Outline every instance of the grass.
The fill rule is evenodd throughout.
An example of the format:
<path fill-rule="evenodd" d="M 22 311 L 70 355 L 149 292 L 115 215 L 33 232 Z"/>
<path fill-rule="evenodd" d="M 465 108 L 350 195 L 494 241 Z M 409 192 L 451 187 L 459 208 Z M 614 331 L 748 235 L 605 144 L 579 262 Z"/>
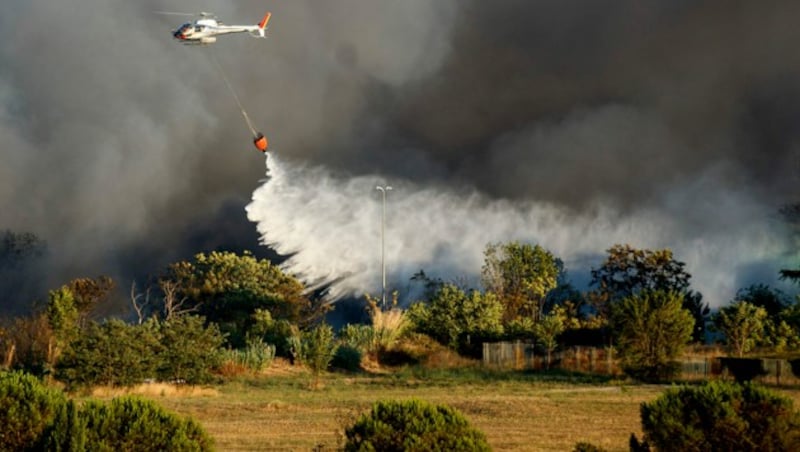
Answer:
<path fill-rule="evenodd" d="M 320 389 L 310 390 L 313 376 L 303 371 L 277 365 L 278 369 L 266 375 L 243 377 L 205 391 L 137 390 L 140 394 L 175 412 L 193 417 L 215 438 L 218 450 L 226 451 L 295 450 L 309 451 L 321 445 L 324 450 L 334 450 L 342 444 L 344 427 L 377 400 L 417 398 L 450 405 L 460 410 L 472 424 L 484 432 L 493 450 L 571 450 L 577 441 L 588 441 L 611 450 L 626 450 L 630 432 L 639 433 L 639 403 L 658 397 L 663 388 L 648 386 L 627 386 L 580 375 L 501 372 L 478 368 L 443 370 L 408 368 L 385 374 L 329 374 L 323 377 Z M 101 398 L 116 396 L 113 392 L 96 392 L 92 397 Z"/>
<path fill-rule="evenodd" d="M 336 450 L 343 442 L 343 429 L 377 400 L 419 398 L 435 403 L 444 403 L 459 409 L 473 425 L 484 432 L 492 449 L 499 451 L 570 451 L 578 441 L 586 441 L 611 451 L 627 451 L 631 432 L 641 437 L 639 407 L 642 402 L 653 400 L 665 390 L 665 386 L 628 384 L 622 381 L 573 373 L 557 372 L 540 373 L 491 370 L 477 366 L 451 369 L 433 369 L 416 366 L 385 373 L 325 374 L 318 389 L 310 389 L 314 380 L 310 373 L 277 360 L 267 373 L 257 376 L 243 376 L 211 388 L 178 391 L 167 388 L 139 388 L 131 391 L 156 401 L 166 408 L 198 420 L 215 439 L 219 451 L 309 451 L 321 446 L 321 450 Z M 778 388 L 780 392 L 790 396 L 800 407 L 800 388 Z M 120 395 L 112 391 L 97 391 L 91 396 L 100 399 Z"/>

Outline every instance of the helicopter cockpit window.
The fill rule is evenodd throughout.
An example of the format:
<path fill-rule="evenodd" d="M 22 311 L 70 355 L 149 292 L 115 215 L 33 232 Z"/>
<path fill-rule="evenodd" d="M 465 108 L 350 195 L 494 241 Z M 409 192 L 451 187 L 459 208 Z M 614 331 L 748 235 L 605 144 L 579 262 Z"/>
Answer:
<path fill-rule="evenodd" d="M 198 32 L 202 31 L 202 27 L 200 26 L 195 26 L 195 31 Z"/>

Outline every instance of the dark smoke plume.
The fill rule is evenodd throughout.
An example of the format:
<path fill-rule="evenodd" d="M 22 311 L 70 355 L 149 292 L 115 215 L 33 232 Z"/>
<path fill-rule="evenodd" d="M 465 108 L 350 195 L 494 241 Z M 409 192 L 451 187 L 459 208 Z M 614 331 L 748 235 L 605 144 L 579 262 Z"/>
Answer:
<path fill-rule="evenodd" d="M 648 229 L 630 232 L 643 242 L 691 250 L 687 240 L 721 236 L 745 242 L 739 264 L 720 270 L 738 284 L 775 274 L 782 227 L 770 217 L 784 203 L 796 200 L 800 159 L 800 54 L 793 50 L 800 39 L 798 1 L 755 2 L 646 0 L 550 1 L 363 0 L 258 2 L 77 0 L 63 2 L 9 0 L 0 20 L 0 229 L 35 233 L 48 243 L 49 269 L 42 287 L 52 287 L 74 277 L 107 273 L 125 282 L 204 249 L 253 247 L 257 237 L 243 210 L 264 172 L 246 126 L 207 54 L 215 51 L 254 121 L 286 162 L 327 168 L 346 177 L 371 175 L 460 192 L 477 191 L 487 199 L 555 206 L 564 224 L 628 218 L 647 219 L 624 224 L 641 225 L 665 217 L 671 225 L 652 238 Z M 255 23 L 267 8 L 274 13 L 268 40 L 232 36 L 207 49 L 179 46 L 168 33 L 183 19 L 152 12 L 211 10 L 227 23 Z M 597 241 L 595 254 L 613 244 Z"/>

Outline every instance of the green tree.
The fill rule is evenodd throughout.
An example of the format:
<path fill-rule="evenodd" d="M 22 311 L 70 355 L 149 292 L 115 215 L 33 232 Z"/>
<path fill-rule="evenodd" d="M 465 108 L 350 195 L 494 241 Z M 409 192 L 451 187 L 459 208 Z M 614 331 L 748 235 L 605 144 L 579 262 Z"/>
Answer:
<path fill-rule="evenodd" d="M 738 301 L 720 309 L 714 320 L 715 327 L 725 335 L 725 343 L 731 353 L 741 357 L 765 340 L 765 330 L 768 320 L 768 313 L 764 308 L 753 305 L 745 301 Z"/>
<path fill-rule="evenodd" d="M 207 321 L 217 323 L 233 345 L 240 346 L 244 344 L 246 333 L 252 325 L 253 315 L 257 309 L 266 309 L 277 319 L 286 319 L 292 322 L 305 321 L 319 313 L 322 308 L 313 309 L 302 284 L 296 279 L 283 273 L 278 267 L 265 260 L 259 260 L 247 252 L 241 256 L 230 252 L 213 252 L 209 254 L 197 254 L 192 262 L 183 261 L 171 265 L 166 280 L 175 284 L 178 289 L 176 296 L 187 299 L 187 308 L 197 307 L 197 313 L 205 317 Z"/>
<path fill-rule="evenodd" d="M 534 332 L 538 342 L 545 350 L 547 354 L 547 368 L 550 367 L 552 354 L 558 346 L 558 337 L 565 329 L 566 313 L 561 309 L 555 308 L 554 311 L 543 317 L 539 322 L 534 325 Z"/>
<path fill-rule="evenodd" d="M 537 322 L 544 314 L 544 306 L 547 294 L 556 287 L 561 265 L 559 261 L 548 251 L 538 245 L 522 244 L 517 241 L 504 244 L 488 244 L 484 252 L 485 259 L 482 269 L 482 281 L 486 290 L 495 294 L 504 307 L 504 320 L 509 321 L 519 317 L 532 317 Z"/>
<path fill-rule="evenodd" d="M 648 290 L 624 298 L 613 305 L 612 316 L 612 324 L 624 371 L 632 376 L 647 381 L 658 381 L 672 378 L 677 371 L 675 361 L 691 337 L 694 322 L 689 312 L 682 308 L 682 297 L 675 292 L 653 291 Z"/>
<path fill-rule="evenodd" d="M 669 249 L 657 250 L 636 249 L 628 245 L 621 245 L 617 244 L 607 250 L 607 258 L 601 266 L 591 271 L 592 279 L 589 285 L 597 287 L 589 294 L 600 313 L 608 314 L 613 303 L 619 300 L 636 295 L 643 291 L 650 290 L 657 290 L 685 295 L 689 286 L 690 275 L 684 270 L 685 264 L 674 259 L 672 253 Z"/>
<path fill-rule="evenodd" d="M 634 437 L 632 442 L 640 446 L 655 446 L 656 450 L 665 452 L 702 451 L 785 451 L 800 450 L 800 417 L 794 409 L 791 400 L 754 384 L 740 384 L 718 381 L 711 381 L 698 386 L 686 386 L 669 389 L 656 400 L 641 404 L 641 419 L 644 436 L 642 445 Z"/>
<path fill-rule="evenodd" d="M 432 337 L 441 343 L 457 349 L 469 345 L 472 338 L 489 337 L 501 334 L 503 330 L 501 319 L 503 308 L 494 293 L 483 294 L 476 290 L 466 293 L 455 285 L 450 283 L 442 285 L 429 302 L 418 302 L 412 305 L 406 314 L 414 325 L 416 330 Z"/>
<path fill-rule="evenodd" d="M 760 307 L 764 309 L 772 321 L 779 321 L 780 313 L 791 305 L 787 296 L 781 291 L 775 288 L 771 288 L 767 285 L 763 284 L 755 284 L 738 290 L 735 299 L 738 301 L 745 301 L 754 306 Z"/>
<path fill-rule="evenodd" d="M 48 362 L 52 365 L 60 354 L 63 349 L 77 336 L 79 327 L 79 312 L 77 308 L 75 298 L 72 292 L 67 286 L 64 286 L 57 290 L 50 291 L 49 298 L 45 311 L 46 316 L 52 332 L 52 337 Z"/>
<path fill-rule="evenodd" d="M 694 319 L 694 327 L 692 333 L 692 342 L 701 343 L 705 342 L 705 339 L 707 327 L 710 317 L 710 309 L 707 303 L 702 303 L 702 294 L 695 291 L 689 291 L 684 295 L 683 308 L 690 312 Z"/>
<path fill-rule="evenodd" d="M 406 451 L 411 452 L 434 451 L 487 451 L 491 450 L 486 441 L 485 435 L 480 431 L 472 427 L 460 412 L 445 405 L 435 405 L 419 400 L 381 401 L 374 404 L 369 412 L 361 415 L 354 424 L 345 430 L 346 440 L 344 451 L 378 451 L 395 452 Z"/>

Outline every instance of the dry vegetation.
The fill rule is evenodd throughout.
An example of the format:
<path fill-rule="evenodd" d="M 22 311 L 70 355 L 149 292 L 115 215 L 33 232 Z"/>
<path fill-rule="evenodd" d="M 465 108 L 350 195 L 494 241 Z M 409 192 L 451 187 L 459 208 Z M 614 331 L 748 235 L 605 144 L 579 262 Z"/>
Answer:
<path fill-rule="evenodd" d="M 612 451 L 626 450 L 631 432 L 640 435 L 639 404 L 654 399 L 665 389 L 660 386 L 628 385 L 616 381 L 606 382 L 566 374 L 545 376 L 533 373 L 486 371 L 478 367 L 454 369 L 434 369 L 423 367 L 381 373 L 327 374 L 318 390 L 309 389 L 313 379 L 309 372 L 278 359 L 268 371 L 260 375 L 243 377 L 212 389 L 177 390 L 161 385 L 144 385 L 129 391 L 156 400 L 165 407 L 198 420 L 215 439 L 218 449 L 224 451 L 294 450 L 308 451 L 322 445 L 322 450 L 334 450 L 341 444 L 344 427 L 376 400 L 417 398 L 450 405 L 462 411 L 472 424 L 486 433 L 489 443 L 495 450 L 544 451 L 570 451 L 577 441 L 587 441 Z M 799 403 L 800 389 L 780 389 Z M 119 394 L 107 390 L 93 392 L 93 397 L 105 398 Z"/>

